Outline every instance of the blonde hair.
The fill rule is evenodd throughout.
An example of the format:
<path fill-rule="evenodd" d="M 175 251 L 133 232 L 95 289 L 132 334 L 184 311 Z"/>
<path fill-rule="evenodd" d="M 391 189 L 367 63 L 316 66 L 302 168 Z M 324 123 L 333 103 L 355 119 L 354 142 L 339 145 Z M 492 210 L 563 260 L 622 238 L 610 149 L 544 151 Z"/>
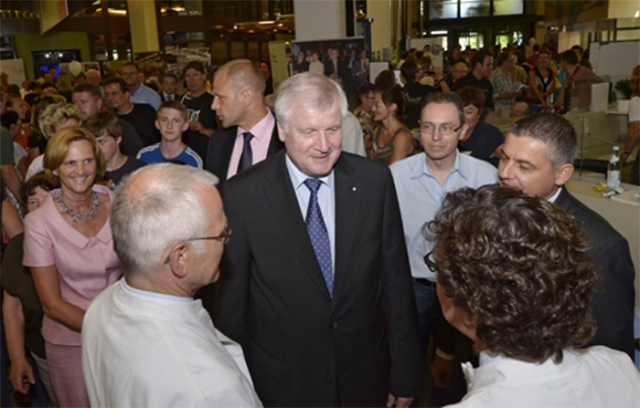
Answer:
<path fill-rule="evenodd" d="M 57 132 L 49 141 L 46 148 L 43 160 L 43 166 L 45 173 L 45 178 L 50 182 L 59 185 L 59 181 L 58 176 L 54 175 L 53 171 L 59 168 L 64 162 L 69 151 L 69 147 L 72 142 L 85 140 L 89 142 L 92 148 L 94 156 L 96 160 L 96 178 L 94 182 L 102 180 L 105 174 L 106 168 L 106 164 L 105 159 L 93 134 L 87 129 L 78 126 L 74 127 L 64 128 Z"/>
<path fill-rule="evenodd" d="M 71 119 L 76 119 L 80 125 L 82 121 L 81 114 L 75 106 L 69 103 L 60 104 L 59 102 L 48 106 L 40 116 L 39 122 L 39 126 L 43 136 L 47 137 L 51 134 L 56 133 L 56 127 L 61 123 Z"/>

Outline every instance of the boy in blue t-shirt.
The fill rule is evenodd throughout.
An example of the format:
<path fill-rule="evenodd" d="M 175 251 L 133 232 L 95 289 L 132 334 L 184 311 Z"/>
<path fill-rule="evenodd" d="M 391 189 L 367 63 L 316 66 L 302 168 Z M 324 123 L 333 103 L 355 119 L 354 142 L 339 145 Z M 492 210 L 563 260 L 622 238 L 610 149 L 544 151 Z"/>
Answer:
<path fill-rule="evenodd" d="M 202 160 L 199 155 L 186 145 L 182 140 L 182 133 L 189 128 L 187 108 L 180 102 L 175 100 L 170 100 L 162 103 L 158 109 L 155 124 L 161 135 L 161 142 L 142 149 L 138 152 L 137 158 L 149 164 L 170 162 L 181 162 L 194 167 L 201 169 L 203 168 Z"/>

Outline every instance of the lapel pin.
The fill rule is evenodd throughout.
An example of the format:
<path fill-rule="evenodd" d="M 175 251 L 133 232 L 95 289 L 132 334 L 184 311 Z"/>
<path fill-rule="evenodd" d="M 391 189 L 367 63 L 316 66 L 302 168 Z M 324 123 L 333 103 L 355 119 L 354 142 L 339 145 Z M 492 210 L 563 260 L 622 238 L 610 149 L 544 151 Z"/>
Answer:
<path fill-rule="evenodd" d="M 357 189 L 357 187 L 352 187 L 352 191 L 354 191 L 354 193 Z"/>

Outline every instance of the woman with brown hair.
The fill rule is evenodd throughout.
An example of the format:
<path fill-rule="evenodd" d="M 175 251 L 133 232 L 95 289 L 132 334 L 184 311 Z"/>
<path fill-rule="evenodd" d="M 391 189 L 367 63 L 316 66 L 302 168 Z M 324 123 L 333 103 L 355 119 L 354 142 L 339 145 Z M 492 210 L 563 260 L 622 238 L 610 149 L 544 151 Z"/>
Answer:
<path fill-rule="evenodd" d="M 90 406 L 82 374 L 80 333 L 85 310 L 97 295 L 120 277 L 119 261 L 113 249 L 109 218 L 112 196 L 108 188 L 94 183 L 101 180 L 105 172 L 104 158 L 94 137 L 88 130 L 78 127 L 70 127 L 58 131 L 48 144 L 44 156 L 45 177 L 60 189 L 52 190 L 40 208 L 26 216 L 25 220 L 24 265 L 30 267 L 37 292 L 45 315 L 42 328 L 49 370 L 55 395 L 62 407 Z"/>
<path fill-rule="evenodd" d="M 555 91 L 555 72 L 549 67 L 550 56 L 548 51 L 542 50 L 538 55 L 536 65 L 533 69 L 529 71 L 528 78 L 528 82 L 529 88 L 527 92 L 527 101 L 531 107 L 532 113 L 546 112 L 552 104 L 552 96 Z"/>
<path fill-rule="evenodd" d="M 402 124 L 398 118 L 403 114 L 405 104 L 403 91 L 400 85 L 395 84 L 390 87 L 385 89 L 378 88 L 374 96 L 374 102 L 372 110 L 373 114 L 373 121 L 381 123 L 374 131 L 372 154 L 372 159 L 388 166 L 396 161 L 401 160 L 413 154 L 415 150 L 413 138 L 409 129 Z"/>

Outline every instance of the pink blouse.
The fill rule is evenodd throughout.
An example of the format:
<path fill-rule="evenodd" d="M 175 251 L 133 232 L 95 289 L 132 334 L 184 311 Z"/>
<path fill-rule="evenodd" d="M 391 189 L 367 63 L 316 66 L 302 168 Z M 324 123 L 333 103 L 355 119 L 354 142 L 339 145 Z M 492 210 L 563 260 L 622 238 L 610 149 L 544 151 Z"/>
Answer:
<path fill-rule="evenodd" d="M 113 247 L 111 227 L 108 220 L 97 235 L 92 238 L 88 238 L 73 228 L 62 216 L 56 206 L 54 200 L 60 193 L 59 189 L 52 191 L 42 206 L 25 217 L 25 232 L 23 265 L 31 267 L 44 267 L 54 265 L 57 269 L 62 299 L 82 309 L 86 310 L 93 299 L 106 288 L 118 280 L 121 275 L 119 261 Z M 76 346 L 81 346 L 81 334 L 45 316 L 43 321 L 42 332 L 44 339 L 52 344 Z M 111 192 L 104 186 L 94 185 L 93 190 L 99 193 L 108 195 L 111 201 L 113 198 Z"/>

